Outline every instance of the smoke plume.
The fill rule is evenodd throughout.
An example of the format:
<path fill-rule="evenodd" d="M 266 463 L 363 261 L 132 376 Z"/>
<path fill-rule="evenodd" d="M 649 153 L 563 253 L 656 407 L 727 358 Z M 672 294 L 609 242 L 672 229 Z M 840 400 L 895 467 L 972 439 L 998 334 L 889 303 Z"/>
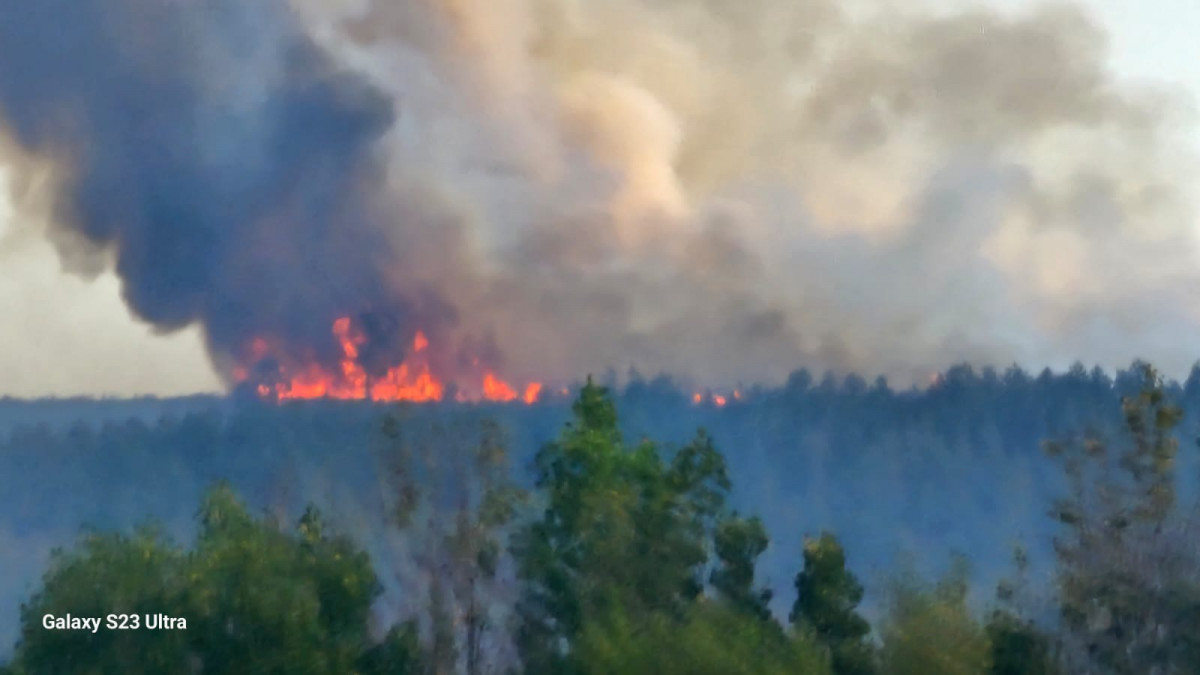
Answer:
<path fill-rule="evenodd" d="M 450 374 L 481 357 L 513 378 L 563 380 L 610 367 L 672 372 L 708 384 L 781 379 L 792 367 L 855 369 L 912 381 L 955 361 L 1062 365 L 1077 358 L 1111 365 L 1146 356 L 1177 370 L 1192 361 L 1200 332 L 1200 267 L 1189 185 L 1192 158 L 1178 147 L 1191 129 L 1187 107 L 1176 96 L 1119 82 L 1108 72 L 1105 35 L 1081 9 L 1059 4 L 1013 16 L 980 9 L 954 13 L 898 12 L 882 4 L 855 12 L 832 0 L 610 0 L 293 0 L 0 0 L 0 118 L 20 167 L 52 166 L 51 237 L 74 270 L 92 274 L 112 260 L 130 310 L 164 332 L 200 324 L 218 372 L 230 379 L 256 337 L 275 340 L 284 360 L 337 362 L 332 321 L 350 315 L 370 334 L 367 367 L 378 370 L 402 357 L 417 329 L 430 337 L 436 367 Z"/>

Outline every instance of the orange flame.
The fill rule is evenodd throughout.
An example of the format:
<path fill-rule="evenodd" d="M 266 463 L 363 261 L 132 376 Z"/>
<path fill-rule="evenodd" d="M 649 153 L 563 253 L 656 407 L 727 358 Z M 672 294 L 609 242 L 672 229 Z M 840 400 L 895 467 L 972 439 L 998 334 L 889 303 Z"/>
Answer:
<path fill-rule="evenodd" d="M 389 369 L 381 376 L 370 377 L 359 360 L 361 348 L 368 341 L 366 335 L 354 325 L 348 316 L 334 320 L 332 331 L 343 353 L 337 369 L 332 372 L 319 364 L 311 363 L 298 369 L 283 369 L 284 381 L 276 384 L 258 384 L 255 389 L 261 397 L 282 400 L 327 398 L 340 399 L 367 399 L 375 401 L 398 401 L 425 402 L 442 400 L 446 390 L 445 384 L 433 374 L 425 357 L 430 342 L 423 332 L 417 331 L 413 336 L 411 353 L 399 364 Z M 482 396 L 488 400 L 508 402 L 519 398 L 527 403 L 535 403 L 539 398 L 543 385 L 537 382 L 527 384 L 521 397 L 515 388 L 491 372 L 485 372 L 482 384 Z M 266 339 L 256 338 L 248 346 L 245 363 L 256 364 L 273 352 L 271 345 Z M 236 381 L 243 382 L 249 378 L 249 371 L 244 364 L 233 367 L 232 374 Z M 466 402 L 476 399 L 467 391 L 460 389 L 455 396 L 456 400 Z"/>
<path fill-rule="evenodd" d="M 501 401 L 505 402 L 513 400 L 518 397 L 516 390 L 512 388 L 509 384 L 498 378 L 492 373 L 489 372 L 485 374 L 483 385 L 483 394 L 485 399 L 492 401 Z"/>
<path fill-rule="evenodd" d="M 710 391 L 693 393 L 691 398 L 693 405 L 699 405 L 703 403 L 707 400 L 717 407 L 724 407 L 732 400 L 743 401 L 745 396 L 740 390 L 736 389 L 730 395 L 726 395 L 714 393 Z"/>

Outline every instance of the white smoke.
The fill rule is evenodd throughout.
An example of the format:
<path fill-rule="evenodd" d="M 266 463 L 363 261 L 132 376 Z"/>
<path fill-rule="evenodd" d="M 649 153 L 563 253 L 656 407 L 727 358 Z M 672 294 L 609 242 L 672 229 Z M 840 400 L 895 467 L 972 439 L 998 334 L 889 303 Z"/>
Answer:
<path fill-rule="evenodd" d="M 780 380 L 795 366 L 886 374 L 900 382 L 916 381 L 953 362 L 1064 366 L 1076 359 L 1115 367 L 1142 356 L 1178 373 L 1200 354 L 1200 259 L 1194 215 L 1191 104 L 1171 92 L 1128 86 L 1110 74 L 1106 34 L 1083 10 L 1071 5 L 1045 6 L 1010 15 L 987 10 L 895 10 L 888 3 L 768 0 L 291 0 L 318 42 L 393 98 L 398 118 L 380 150 L 388 158 L 394 244 L 408 262 L 394 270 L 395 284 L 432 284 L 457 306 L 460 338 L 495 339 L 510 378 L 570 379 L 610 367 L 670 372 L 708 384 Z"/>
<path fill-rule="evenodd" d="M 1188 186 L 1193 167 L 1184 142 L 1192 128 L 1187 102 L 1166 92 L 1120 85 L 1108 70 L 1106 36 L 1087 14 L 1072 5 L 1049 6 L 1010 16 L 988 11 L 904 13 L 878 6 L 850 14 L 832 2 L 650 0 L 446 0 L 298 5 L 329 45 L 394 96 L 401 120 L 388 145 L 397 185 L 468 243 L 469 256 L 416 273 L 448 278 L 469 330 L 492 330 L 513 371 L 532 376 L 564 376 L 610 366 L 672 371 L 712 382 L 777 379 L 796 366 L 882 372 L 905 381 L 956 361 L 1065 365 L 1075 359 L 1115 366 L 1143 356 L 1177 370 L 1192 363 L 1200 341 L 1200 258 Z"/>

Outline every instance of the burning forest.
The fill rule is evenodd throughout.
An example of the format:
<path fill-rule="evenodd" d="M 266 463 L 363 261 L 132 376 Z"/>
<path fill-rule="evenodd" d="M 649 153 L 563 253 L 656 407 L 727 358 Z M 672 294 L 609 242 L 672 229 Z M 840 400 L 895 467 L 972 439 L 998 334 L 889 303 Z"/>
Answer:
<path fill-rule="evenodd" d="M 729 400 L 740 383 L 779 384 L 793 367 L 886 375 L 894 383 L 918 384 L 951 363 L 1066 365 L 1078 358 L 1113 368 L 1148 354 L 1177 376 L 1189 366 L 1200 331 L 1190 169 L 1187 104 L 1178 97 L 1123 81 L 1110 71 L 1104 31 L 1084 9 L 1060 5 L 1010 13 L 980 7 L 948 14 L 881 7 L 864 15 L 831 2 L 753 2 L 732 15 L 712 2 L 412 1 L 405 2 L 8 0 L 0 40 L 0 144 L 14 213 L 0 247 L 18 261 L 48 240 L 65 269 L 86 279 L 111 280 L 125 308 L 106 312 L 149 328 L 154 341 L 176 333 L 201 342 L 211 374 L 192 389 L 265 388 L 268 397 L 532 399 L 592 372 L 664 372 Z M 79 359 L 32 308 L 24 330 L 54 344 L 10 365 L 15 373 L 46 373 L 52 353 L 80 372 L 102 368 L 118 381 L 148 370 L 182 370 L 114 337 L 90 341 L 103 355 Z M 23 295 L 22 307 L 65 301 Z"/>
<path fill-rule="evenodd" d="M 537 403 L 543 389 L 542 382 L 530 382 L 518 389 L 498 377 L 494 372 L 481 367 L 478 358 L 471 359 L 471 366 L 479 375 L 473 384 L 446 381 L 431 370 L 428 338 L 419 330 L 412 336 L 409 350 L 386 350 L 390 353 L 401 351 L 402 357 L 391 366 L 384 360 L 383 366 L 369 370 L 368 354 L 379 351 L 363 327 L 346 316 L 333 321 L 331 332 L 342 352 L 335 364 L 323 365 L 313 352 L 304 353 L 300 361 L 287 357 L 286 350 L 277 348 L 266 338 L 254 338 L 243 356 L 245 365 L 234 366 L 231 376 L 238 387 L 247 387 L 262 398 L 281 401 L 326 398 L 346 400 L 437 402 L 447 397 L 460 402 L 483 400 L 505 402 L 520 400 L 527 404 Z"/>
<path fill-rule="evenodd" d="M 544 673 L 894 675 L 1194 672 L 1200 660 L 1200 456 L 1190 450 L 1200 430 L 1200 230 L 1196 224 L 1196 107 L 1182 86 L 1130 76 L 1107 2 L 751 0 L 0 0 L 0 570 L 0 675 L 67 672 Z M 1178 33 L 1187 2 L 1163 12 Z M 185 630 L 124 630 L 140 620 Z"/>

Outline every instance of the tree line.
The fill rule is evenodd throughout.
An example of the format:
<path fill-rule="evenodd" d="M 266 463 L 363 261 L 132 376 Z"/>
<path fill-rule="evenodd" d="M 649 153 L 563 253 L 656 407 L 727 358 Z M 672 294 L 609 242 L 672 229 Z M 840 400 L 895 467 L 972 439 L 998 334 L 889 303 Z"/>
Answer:
<path fill-rule="evenodd" d="M 409 438 L 404 415 L 389 416 L 380 433 L 391 452 L 386 518 L 414 544 L 405 615 L 385 618 L 379 603 L 388 577 L 350 537 L 333 532 L 314 507 L 288 527 L 277 514 L 255 515 L 227 484 L 209 490 L 198 511 L 196 540 L 185 547 L 152 526 L 126 532 L 86 532 L 75 546 L 56 552 L 39 588 L 20 609 L 21 635 L 7 673 L 518 673 L 804 673 L 840 675 L 1104 673 L 1200 673 L 1200 548 L 1194 535 L 1196 504 L 1179 496 L 1177 428 L 1184 416 L 1157 373 L 1146 365 L 1135 393 L 1122 397 L 1115 425 L 1101 425 L 1046 444 L 1046 452 L 1061 468 L 1066 488 L 1047 510 L 1057 529 L 1055 583 L 1049 591 L 1025 584 L 1029 561 L 1017 550 L 1011 575 L 982 613 L 967 602 L 970 561 L 959 557 L 941 578 L 928 578 L 911 569 L 896 569 L 882 591 L 884 611 L 873 624 L 860 612 L 864 586 L 848 568 L 845 548 L 833 532 L 804 537 L 786 614 L 772 610 L 773 590 L 762 585 L 755 568 L 773 542 L 760 516 L 739 513 L 731 504 L 732 484 L 724 457 L 705 430 L 678 448 L 624 438 L 609 390 L 590 381 L 579 391 L 569 423 L 534 457 L 532 485 L 514 483 L 505 433 L 493 422 Z M 41 627 L 44 615 L 102 616 L 116 611 L 187 617 L 187 631 L 50 631 Z M 443 445 L 465 442 L 471 452 L 442 454 Z"/>

